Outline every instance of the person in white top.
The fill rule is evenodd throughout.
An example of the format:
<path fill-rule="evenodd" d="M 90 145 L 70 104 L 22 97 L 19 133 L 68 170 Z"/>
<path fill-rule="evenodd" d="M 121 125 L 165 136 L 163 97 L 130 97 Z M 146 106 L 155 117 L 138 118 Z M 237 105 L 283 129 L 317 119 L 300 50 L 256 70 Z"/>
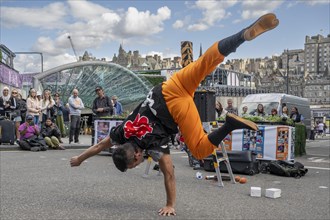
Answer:
<path fill-rule="evenodd" d="M 39 123 L 39 115 L 41 112 L 39 100 L 37 98 L 36 94 L 36 90 L 32 88 L 29 90 L 29 94 L 28 97 L 26 101 L 27 109 L 26 115 L 31 115 L 35 118 L 33 120 L 36 125 Z"/>
<path fill-rule="evenodd" d="M 323 136 L 324 136 L 325 132 L 324 131 L 324 123 L 321 121 L 320 121 L 317 126 L 318 130 L 318 135 Z"/>
<path fill-rule="evenodd" d="M 42 115 L 42 122 L 46 122 L 47 117 L 48 118 L 52 118 L 53 117 L 51 109 L 54 107 L 55 103 L 54 99 L 51 96 L 51 94 L 49 90 L 44 90 L 43 93 L 43 99 L 41 99 L 40 103 Z"/>

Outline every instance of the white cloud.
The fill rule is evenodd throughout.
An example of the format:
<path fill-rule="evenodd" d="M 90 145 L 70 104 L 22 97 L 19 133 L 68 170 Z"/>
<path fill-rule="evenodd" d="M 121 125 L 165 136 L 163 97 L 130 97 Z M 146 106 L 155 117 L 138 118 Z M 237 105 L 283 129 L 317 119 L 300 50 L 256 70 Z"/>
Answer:
<path fill-rule="evenodd" d="M 24 54 L 19 54 L 15 57 L 14 62 L 14 68 L 20 72 L 23 73 L 33 73 L 40 72 L 43 67 L 44 72 L 45 71 L 55 67 L 69 63 L 76 62 L 76 61 L 75 57 L 66 53 L 63 53 L 63 54 L 55 56 L 50 56 L 43 54 L 43 64 L 41 61 L 41 56 L 37 54 L 30 55 Z"/>
<path fill-rule="evenodd" d="M 93 3 L 89 1 L 83 0 L 75 1 L 77 0 L 69 0 L 68 2 L 70 9 L 70 11 L 73 17 L 84 20 L 85 21 L 93 20 L 103 14 L 107 13 L 111 13 L 113 12 L 109 9 L 97 4 Z"/>
<path fill-rule="evenodd" d="M 325 4 L 329 5 L 329 0 L 305 0 L 304 2 L 308 4 L 313 6 L 314 5 Z"/>
<path fill-rule="evenodd" d="M 242 4 L 242 11 L 241 16 L 243 20 L 251 19 L 260 17 L 262 15 L 267 13 L 272 12 L 280 6 L 283 2 L 283 0 L 276 1 L 260 0 L 252 0 L 248 1 L 243 1 Z"/>
<path fill-rule="evenodd" d="M 189 25 L 187 29 L 189 31 L 202 31 L 208 29 L 209 27 L 208 25 L 201 23 L 197 24 Z"/>
<path fill-rule="evenodd" d="M 10 7 L 1 7 L 1 16 L 2 22 L 0 23 L 6 27 L 12 28 L 21 26 L 25 26 L 37 28 L 47 29 L 51 29 L 63 27 L 65 25 L 64 20 L 65 15 L 66 17 L 67 11 L 64 3 L 59 2 L 55 2 L 57 3 L 52 3 L 42 8 L 32 8 Z"/>
<path fill-rule="evenodd" d="M 36 42 L 32 49 L 35 51 L 44 51 L 42 52 L 48 55 L 56 55 L 61 54 L 65 52 L 65 49 L 61 48 L 62 47 L 57 47 L 57 45 L 51 38 L 47 37 L 39 37 Z"/>
<path fill-rule="evenodd" d="M 183 21 L 181 20 L 176 20 L 174 24 L 171 26 L 175 29 L 179 29 L 183 27 L 184 25 Z"/>
<path fill-rule="evenodd" d="M 227 12 L 227 9 L 234 6 L 237 2 L 236 0 L 228 1 L 211 1 L 197 0 L 195 4 L 195 8 L 202 11 L 203 17 L 196 23 L 190 25 L 189 24 L 187 29 L 190 31 L 202 31 L 207 29 L 215 25 L 222 20 L 227 18 L 231 16 L 231 12 Z"/>
<path fill-rule="evenodd" d="M 160 8 L 157 10 L 157 14 L 151 14 L 150 11 L 141 12 L 137 10 L 137 9 L 133 7 L 129 7 L 126 13 L 122 22 L 122 24 L 120 27 L 124 36 L 128 37 L 129 36 L 145 36 L 159 33 L 159 32 L 163 31 L 163 23 L 164 21 L 169 19 L 171 15 L 171 11 L 167 6 Z"/>

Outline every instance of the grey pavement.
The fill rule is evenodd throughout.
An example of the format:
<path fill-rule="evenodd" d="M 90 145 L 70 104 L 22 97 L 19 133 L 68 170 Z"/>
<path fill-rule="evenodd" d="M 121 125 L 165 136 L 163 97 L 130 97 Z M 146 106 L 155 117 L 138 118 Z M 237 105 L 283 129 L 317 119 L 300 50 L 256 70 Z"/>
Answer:
<path fill-rule="evenodd" d="M 70 168 L 69 161 L 72 156 L 80 154 L 84 149 L 69 149 L 64 151 L 31 152 L 27 151 L 0 151 L 0 196 L 1 208 L 0 219 L 7 220 L 28 219 L 35 220 L 44 219 L 48 220 L 77 219 L 87 220 L 108 219 L 165 219 L 157 214 L 158 209 L 164 206 L 166 200 L 163 177 L 158 175 L 157 171 L 151 170 L 147 179 L 142 177 L 145 171 L 146 162 L 124 174 L 116 169 L 109 154 L 104 152 L 86 160 L 80 167 Z M 299 179 L 275 176 L 268 174 L 258 174 L 253 176 L 239 175 L 244 176 L 249 180 L 246 184 L 232 184 L 226 181 L 223 188 L 218 187 L 215 181 L 195 178 L 196 171 L 189 167 L 186 153 L 176 150 L 171 151 L 172 158 L 175 168 L 177 190 L 176 210 L 177 214 L 176 219 L 330 219 L 330 197 L 329 193 L 330 181 L 329 140 L 325 139 L 307 143 L 307 155 L 296 158 L 296 161 L 302 162 L 309 170 L 306 176 Z M 271 199 L 264 196 L 266 188 L 278 188 L 282 191 L 281 198 Z M 251 186 L 258 186 L 262 188 L 262 198 L 256 198 L 249 196 Z M 199 171 L 204 175 L 214 175 L 214 172 Z"/>
<path fill-rule="evenodd" d="M 67 138 L 62 138 L 63 144 L 61 145 L 67 149 L 82 149 L 87 148 L 91 146 L 91 142 L 92 136 L 90 135 L 81 135 L 80 134 L 79 139 L 80 144 L 77 144 L 73 143 L 69 144 L 69 139 Z M 3 144 L 1 145 L 0 146 L 0 151 L 7 150 L 5 151 L 12 150 L 20 150 L 19 146 L 17 144 L 11 145 L 7 145 Z"/>

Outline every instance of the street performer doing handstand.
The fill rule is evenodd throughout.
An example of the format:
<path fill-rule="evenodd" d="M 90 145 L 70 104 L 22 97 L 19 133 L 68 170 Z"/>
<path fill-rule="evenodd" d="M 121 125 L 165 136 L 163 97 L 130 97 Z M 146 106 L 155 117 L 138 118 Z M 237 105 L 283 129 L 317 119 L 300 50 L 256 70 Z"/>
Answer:
<path fill-rule="evenodd" d="M 245 120 L 235 115 L 228 113 L 226 117 L 226 121 L 223 126 L 208 134 L 204 132 L 198 112 L 193 99 L 194 93 L 201 81 L 217 67 L 224 59 L 228 55 L 236 50 L 243 42 L 252 40 L 261 34 L 274 28 L 280 23 L 274 14 L 270 13 L 259 18 L 255 23 L 239 32 L 214 44 L 200 57 L 196 61 L 191 63 L 176 73 L 169 79 L 151 90 L 144 101 L 124 120 L 122 124 L 112 128 L 109 136 L 99 143 L 89 148 L 79 155 L 71 158 L 70 162 L 72 166 L 78 166 L 86 159 L 97 154 L 103 150 L 115 145 L 117 146 L 112 155 L 115 166 L 122 172 L 135 167 L 144 161 L 143 150 L 155 160 L 159 162 L 160 169 L 164 175 L 164 179 L 167 198 L 165 207 L 159 209 L 159 215 L 175 215 L 176 190 L 174 170 L 168 146 L 169 135 L 178 133 L 178 126 L 184 138 L 185 142 L 193 156 L 198 159 L 202 159 L 210 155 L 228 133 L 236 129 L 244 129 L 258 130 L 257 125 L 250 121 Z"/>

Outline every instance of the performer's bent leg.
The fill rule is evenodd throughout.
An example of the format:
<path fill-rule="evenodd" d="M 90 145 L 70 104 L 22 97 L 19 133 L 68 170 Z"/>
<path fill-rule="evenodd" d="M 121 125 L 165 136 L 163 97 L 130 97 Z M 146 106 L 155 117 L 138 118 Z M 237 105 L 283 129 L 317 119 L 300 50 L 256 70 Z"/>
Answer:
<path fill-rule="evenodd" d="M 278 22 L 274 14 L 267 14 L 258 19 L 254 24 L 236 34 L 224 39 L 210 47 L 200 58 L 175 74 L 162 85 L 162 92 L 168 109 L 174 120 L 178 125 L 192 154 L 198 159 L 202 159 L 211 154 L 213 150 L 230 131 L 240 128 L 247 128 L 256 130 L 257 126 L 253 123 L 235 116 L 228 115 L 229 121 L 222 127 L 208 135 L 204 132 L 200 118 L 197 109 L 193 100 L 193 94 L 202 80 L 215 69 L 217 65 L 223 61 L 224 57 L 235 51 L 245 40 L 252 40 L 257 36 L 277 26 Z"/>

